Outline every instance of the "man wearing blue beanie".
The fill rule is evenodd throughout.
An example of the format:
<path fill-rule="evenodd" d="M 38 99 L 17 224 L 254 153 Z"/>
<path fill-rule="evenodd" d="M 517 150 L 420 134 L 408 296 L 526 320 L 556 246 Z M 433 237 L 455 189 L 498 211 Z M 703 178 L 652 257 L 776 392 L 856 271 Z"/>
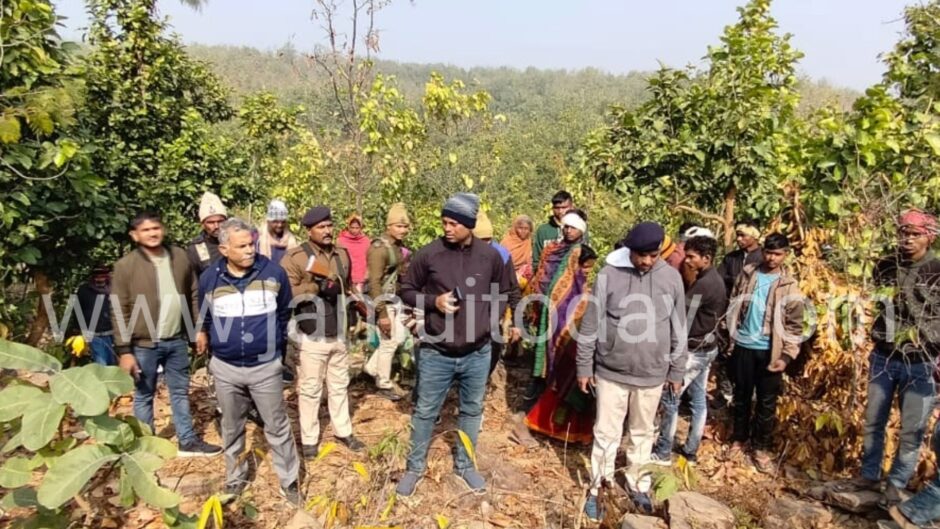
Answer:
<path fill-rule="evenodd" d="M 578 330 L 577 376 L 580 389 L 587 394 L 593 386 L 597 398 L 592 455 L 592 486 L 584 511 L 589 519 L 598 520 L 604 517 L 596 498 L 602 479 L 613 482 L 617 449 L 621 443 L 625 419 L 630 436 L 626 449 L 627 463 L 626 475 L 629 488 L 637 505 L 652 510 L 649 498 L 650 478 L 641 474 L 642 467 L 649 463 L 654 441 L 654 421 L 664 385 L 676 395 L 681 389 L 687 360 L 685 295 L 680 273 L 660 258 L 660 249 L 665 236 L 662 226 L 653 222 L 642 222 L 634 227 L 621 243 L 623 247 L 608 256 L 606 266 L 598 273 L 592 293 L 595 299 L 588 305 Z"/>
<path fill-rule="evenodd" d="M 509 274 L 499 253 L 489 244 L 473 236 L 479 205 L 478 196 L 467 193 L 457 193 L 446 201 L 442 211 L 443 236 L 417 251 L 401 284 L 400 296 L 405 304 L 425 312 L 425 326 L 417 356 L 418 382 L 415 390 L 417 398 L 412 418 L 411 449 L 407 459 L 406 471 L 395 490 L 399 496 L 412 496 L 426 469 L 427 454 L 433 435 L 434 425 L 450 387 L 456 382 L 459 389 L 459 408 L 458 429 L 466 434 L 474 448 L 481 425 L 486 384 L 489 372 L 493 339 L 501 339 L 498 321 L 506 309 L 511 286 Z M 455 472 L 473 493 L 485 492 L 485 480 L 477 471 L 473 457 L 458 440 L 454 462 Z"/>

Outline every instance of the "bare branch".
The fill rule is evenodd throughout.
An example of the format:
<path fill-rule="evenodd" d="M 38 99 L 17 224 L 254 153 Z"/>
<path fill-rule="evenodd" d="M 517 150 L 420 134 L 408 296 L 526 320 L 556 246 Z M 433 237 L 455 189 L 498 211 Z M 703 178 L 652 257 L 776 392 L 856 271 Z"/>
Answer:
<path fill-rule="evenodd" d="M 720 224 L 723 226 L 725 223 L 725 219 L 718 215 L 705 212 L 693 207 L 688 206 L 684 205 L 675 205 L 674 207 L 679 210 L 694 214 L 699 216 L 705 219 L 711 220 Z"/>

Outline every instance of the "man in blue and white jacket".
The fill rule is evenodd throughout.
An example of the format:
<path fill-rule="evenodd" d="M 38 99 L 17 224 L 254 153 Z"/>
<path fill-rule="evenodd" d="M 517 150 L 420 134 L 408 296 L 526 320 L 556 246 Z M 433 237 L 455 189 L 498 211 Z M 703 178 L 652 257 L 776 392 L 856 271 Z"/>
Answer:
<path fill-rule="evenodd" d="M 299 460 L 283 397 L 281 359 L 287 343 L 287 326 L 291 313 L 291 290 L 287 275 L 281 267 L 256 252 L 250 225 L 234 217 L 222 223 L 219 234 L 221 258 L 202 273 L 199 282 L 199 306 L 207 311 L 201 330 L 197 336 L 197 351 L 201 353 L 211 349 L 213 355 L 210 371 L 215 380 L 217 399 L 222 413 L 221 428 L 226 465 L 225 493 L 238 496 L 248 484 L 248 460 L 244 458 L 246 417 L 253 401 L 263 421 L 265 436 L 271 448 L 274 466 L 280 482 L 282 496 L 295 505 L 301 502 L 298 486 Z"/>

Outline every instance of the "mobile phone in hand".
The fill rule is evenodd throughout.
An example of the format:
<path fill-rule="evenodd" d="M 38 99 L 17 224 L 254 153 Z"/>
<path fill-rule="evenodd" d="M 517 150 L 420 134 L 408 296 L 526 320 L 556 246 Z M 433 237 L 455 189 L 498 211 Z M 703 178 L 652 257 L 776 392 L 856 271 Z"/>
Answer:
<path fill-rule="evenodd" d="M 453 295 L 457 302 L 461 302 L 464 300 L 464 296 L 459 286 L 456 286 L 453 291 Z"/>

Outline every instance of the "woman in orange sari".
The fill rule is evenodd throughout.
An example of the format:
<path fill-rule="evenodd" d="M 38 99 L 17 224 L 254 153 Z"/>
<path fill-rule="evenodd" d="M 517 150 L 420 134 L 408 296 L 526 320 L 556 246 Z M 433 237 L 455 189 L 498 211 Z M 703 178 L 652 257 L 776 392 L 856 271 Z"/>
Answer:
<path fill-rule="evenodd" d="M 525 417 L 524 422 L 529 429 L 562 441 L 591 444 L 595 412 L 593 397 L 579 391 L 576 382 L 576 354 L 577 344 L 571 333 L 579 324 L 587 305 L 590 290 L 589 275 L 597 259 L 596 253 L 589 247 L 581 243 L 580 239 L 574 243 L 563 239 L 548 245 L 543 252 L 539 269 L 533 278 L 528 292 L 541 294 L 547 298 L 548 304 L 540 303 L 533 304 L 532 318 L 538 322 L 539 335 L 545 334 L 547 340 L 537 345 L 533 376 L 545 379 L 545 388 Z M 557 313 L 557 320 L 551 317 L 552 312 Z"/>
<path fill-rule="evenodd" d="M 524 289 L 527 282 L 532 277 L 532 241 L 533 223 L 530 217 L 526 215 L 520 215 L 515 217 L 509 230 L 500 242 L 503 247 L 509 250 L 513 264 L 520 286 Z"/>

